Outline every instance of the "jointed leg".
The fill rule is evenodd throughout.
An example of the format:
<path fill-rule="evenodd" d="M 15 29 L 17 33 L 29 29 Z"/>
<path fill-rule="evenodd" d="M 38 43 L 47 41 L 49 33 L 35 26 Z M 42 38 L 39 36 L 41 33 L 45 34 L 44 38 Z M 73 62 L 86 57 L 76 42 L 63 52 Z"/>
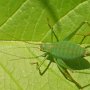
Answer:
<path fill-rule="evenodd" d="M 51 27 L 50 23 L 49 25 L 49 20 L 47 18 L 49 28 L 50 28 L 52 33 L 51 34 L 51 39 L 53 43 L 53 35 L 54 35 L 58 43 L 59 40 L 53 29 L 53 27 Z"/>
<path fill-rule="evenodd" d="M 62 67 L 59 67 L 59 69 L 63 75 L 66 79 L 72 82 L 80 89 L 83 87 L 79 84 L 79 83 L 75 81 L 66 69 Z"/>
<path fill-rule="evenodd" d="M 44 59 L 42 63 L 39 65 L 38 62 L 33 63 L 31 64 L 36 64 L 37 66 L 35 67 L 39 70 L 39 74 L 42 75 L 46 72 L 50 65 L 51 65 L 52 61 L 49 62 L 47 66 L 44 70 L 45 71 L 41 71 L 40 66 L 41 68 L 41 65 L 45 62 L 46 58 L 47 60 L 48 54 Z"/>
<path fill-rule="evenodd" d="M 40 68 L 40 66 L 39 66 L 37 62 L 37 69 L 39 70 L 39 74 L 42 75 L 46 72 L 50 65 L 51 65 L 52 61 L 50 61 L 47 66 L 44 70 L 45 71 L 41 71 Z"/>
<path fill-rule="evenodd" d="M 81 40 L 80 44 L 82 44 L 86 37 L 89 36 L 90 36 L 90 32 L 87 34 L 82 35 L 84 34 L 76 34 L 79 35 L 83 36 L 82 40 Z M 89 24 L 86 20 L 86 22 L 84 22 L 84 24 L 87 23 L 88 25 L 89 26 L 90 26 L 90 22 Z"/>
<path fill-rule="evenodd" d="M 63 40 L 70 40 L 75 34 L 76 36 L 76 34 L 81 27 L 86 23 L 90 26 L 90 24 L 86 21 L 84 22 L 83 22 L 78 26 L 80 27 L 77 27 L 75 31 L 74 31 Z M 77 35 L 78 35 L 78 34 L 77 33 Z M 81 41 L 81 43 L 82 43 L 82 42 Z"/>
<path fill-rule="evenodd" d="M 82 87 L 78 82 L 76 82 L 67 70 L 68 69 L 62 68 L 64 67 L 59 67 L 59 69 L 66 79 L 72 82 L 80 89 L 82 89 L 88 86 L 90 86 L 90 84 L 86 85 Z"/>
<path fill-rule="evenodd" d="M 81 40 L 80 44 L 82 44 L 86 37 L 90 36 L 90 31 L 89 33 L 84 35 L 80 34 L 76 34 L 79 35 L 83 36 L 82 40 Z"/>
<path fill-rule="evenodd" d="M 59 69 L 65 78 L 70 81 L 74 83 L 79 89 L 82 88 L 80 84 L 79 86 L 79 83 L 76 82 L 69 73 L 66 68 L 63 67 L 65 66 L 61 66 L 57 61 L 57 59 L 54 59 L 54 61 L 57 65 Z"/>

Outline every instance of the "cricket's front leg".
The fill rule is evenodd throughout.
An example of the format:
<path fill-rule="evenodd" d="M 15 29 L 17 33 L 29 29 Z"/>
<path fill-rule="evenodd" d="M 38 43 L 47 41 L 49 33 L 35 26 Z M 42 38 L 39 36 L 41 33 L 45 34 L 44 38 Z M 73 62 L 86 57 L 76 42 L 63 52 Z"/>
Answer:
<path fill-rule="evenodd" d="M 39 74 L 42 76 L 47 70 L 51 64 L 53 62 L 51 61 L 50 61 L 47 66 L 42 72 L 40 68 L 42 66 L 37 63 L 39 62 L 35 63 L 33 64 L 36 64 L 36 68 L 39 70 Z"/>
<path fill-rule="evenodd" d="M 88 34 L 75 34 L 78 35 L 83 36 L 83 37 L 79 44 L 82 44 L 85 39 L 89 36 L 90 36 L 90 32 L 86 33 Z"/>
<path fill-rule="evenodd" d="M 39 65 L 38 62 L 30 63 L 32 64 L 36 64 L 36 69 L 38 69 L 40 75 L 42 76 L 47 70 L 51 64 L 52 62 L 52 60 L 50 60 L 46 68 L 45 68 L 42 72 L 40 68 L 47 58 L 49 56 L 47 55 L 44 59 L 42 63 Z"/>

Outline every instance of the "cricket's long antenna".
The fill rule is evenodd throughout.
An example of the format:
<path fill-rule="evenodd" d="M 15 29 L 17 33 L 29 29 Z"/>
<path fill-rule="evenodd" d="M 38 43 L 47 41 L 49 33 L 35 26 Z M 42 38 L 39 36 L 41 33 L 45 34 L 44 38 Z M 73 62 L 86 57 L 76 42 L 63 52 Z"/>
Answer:
<path fill-rule="evenodd" d="M 29 42 L 25 41 L 26 43 L 31 44 L 38 45 L 42 45 L 42 42 Z"/>
<path fill-rule="evenodd" d="M 40 45 L 43 43 L 39 42 L 34 42 L 26 41 L 22 40 L 21 42 L 24 42 L 29 44 Z M 16 40 L 18 39 L 16 38 L 8 33 L 7 33 L 2 30 L 0 30 L 1 31 L 11 37 L 15 39 Z"/>
<path fill-rule="evenodd" d="M 0 52 L 5 54 L 17 57 L 20 59 L 29 59 L 38 58 L 42 56 L 44 56 L 44 54 L 38 55 L 40 56 L 29 57 L 25 57 L 12 54 L 4 52 L 5 51 L 0 50 Z M 15 60 L 17 60 L 16 58 Z"/>
<path fill-rule="evenodd" d="M 44 56 L 44 54 L 41 55 L 33 57 L 29 57 L 25 58 L 26 57 L 21 58 L 21 57 L 17 59 L 8 60 L 10 61 L 15 60 L 26 59 L 31 59 L 38 58 Z"/>

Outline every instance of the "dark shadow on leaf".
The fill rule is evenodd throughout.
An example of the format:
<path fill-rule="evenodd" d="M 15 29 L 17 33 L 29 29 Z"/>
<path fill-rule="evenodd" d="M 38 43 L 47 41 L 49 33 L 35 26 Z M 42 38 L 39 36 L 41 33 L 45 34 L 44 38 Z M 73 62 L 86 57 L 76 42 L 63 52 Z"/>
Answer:
<path fill-rule="evenodd" d="M 81 59 L 73 60 L 63 60 L 67 66 L 69 66 L 71 69 L 76 70 L 77 70 L 90 69 L 90 62 L 89 62 L 85 59 L 83 58 L 79 58 Z"/>

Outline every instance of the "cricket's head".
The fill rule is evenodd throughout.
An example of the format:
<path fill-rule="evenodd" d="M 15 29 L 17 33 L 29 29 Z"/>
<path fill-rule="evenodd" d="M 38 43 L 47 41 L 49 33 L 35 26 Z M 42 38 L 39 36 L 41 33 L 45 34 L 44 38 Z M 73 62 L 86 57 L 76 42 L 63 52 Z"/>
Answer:
<path fill-rule="evenodd" d="M 49 52 L 52 46 L 51 43 L 44 43 L 40 45 L 40 50 L 44 52 Z"/>

